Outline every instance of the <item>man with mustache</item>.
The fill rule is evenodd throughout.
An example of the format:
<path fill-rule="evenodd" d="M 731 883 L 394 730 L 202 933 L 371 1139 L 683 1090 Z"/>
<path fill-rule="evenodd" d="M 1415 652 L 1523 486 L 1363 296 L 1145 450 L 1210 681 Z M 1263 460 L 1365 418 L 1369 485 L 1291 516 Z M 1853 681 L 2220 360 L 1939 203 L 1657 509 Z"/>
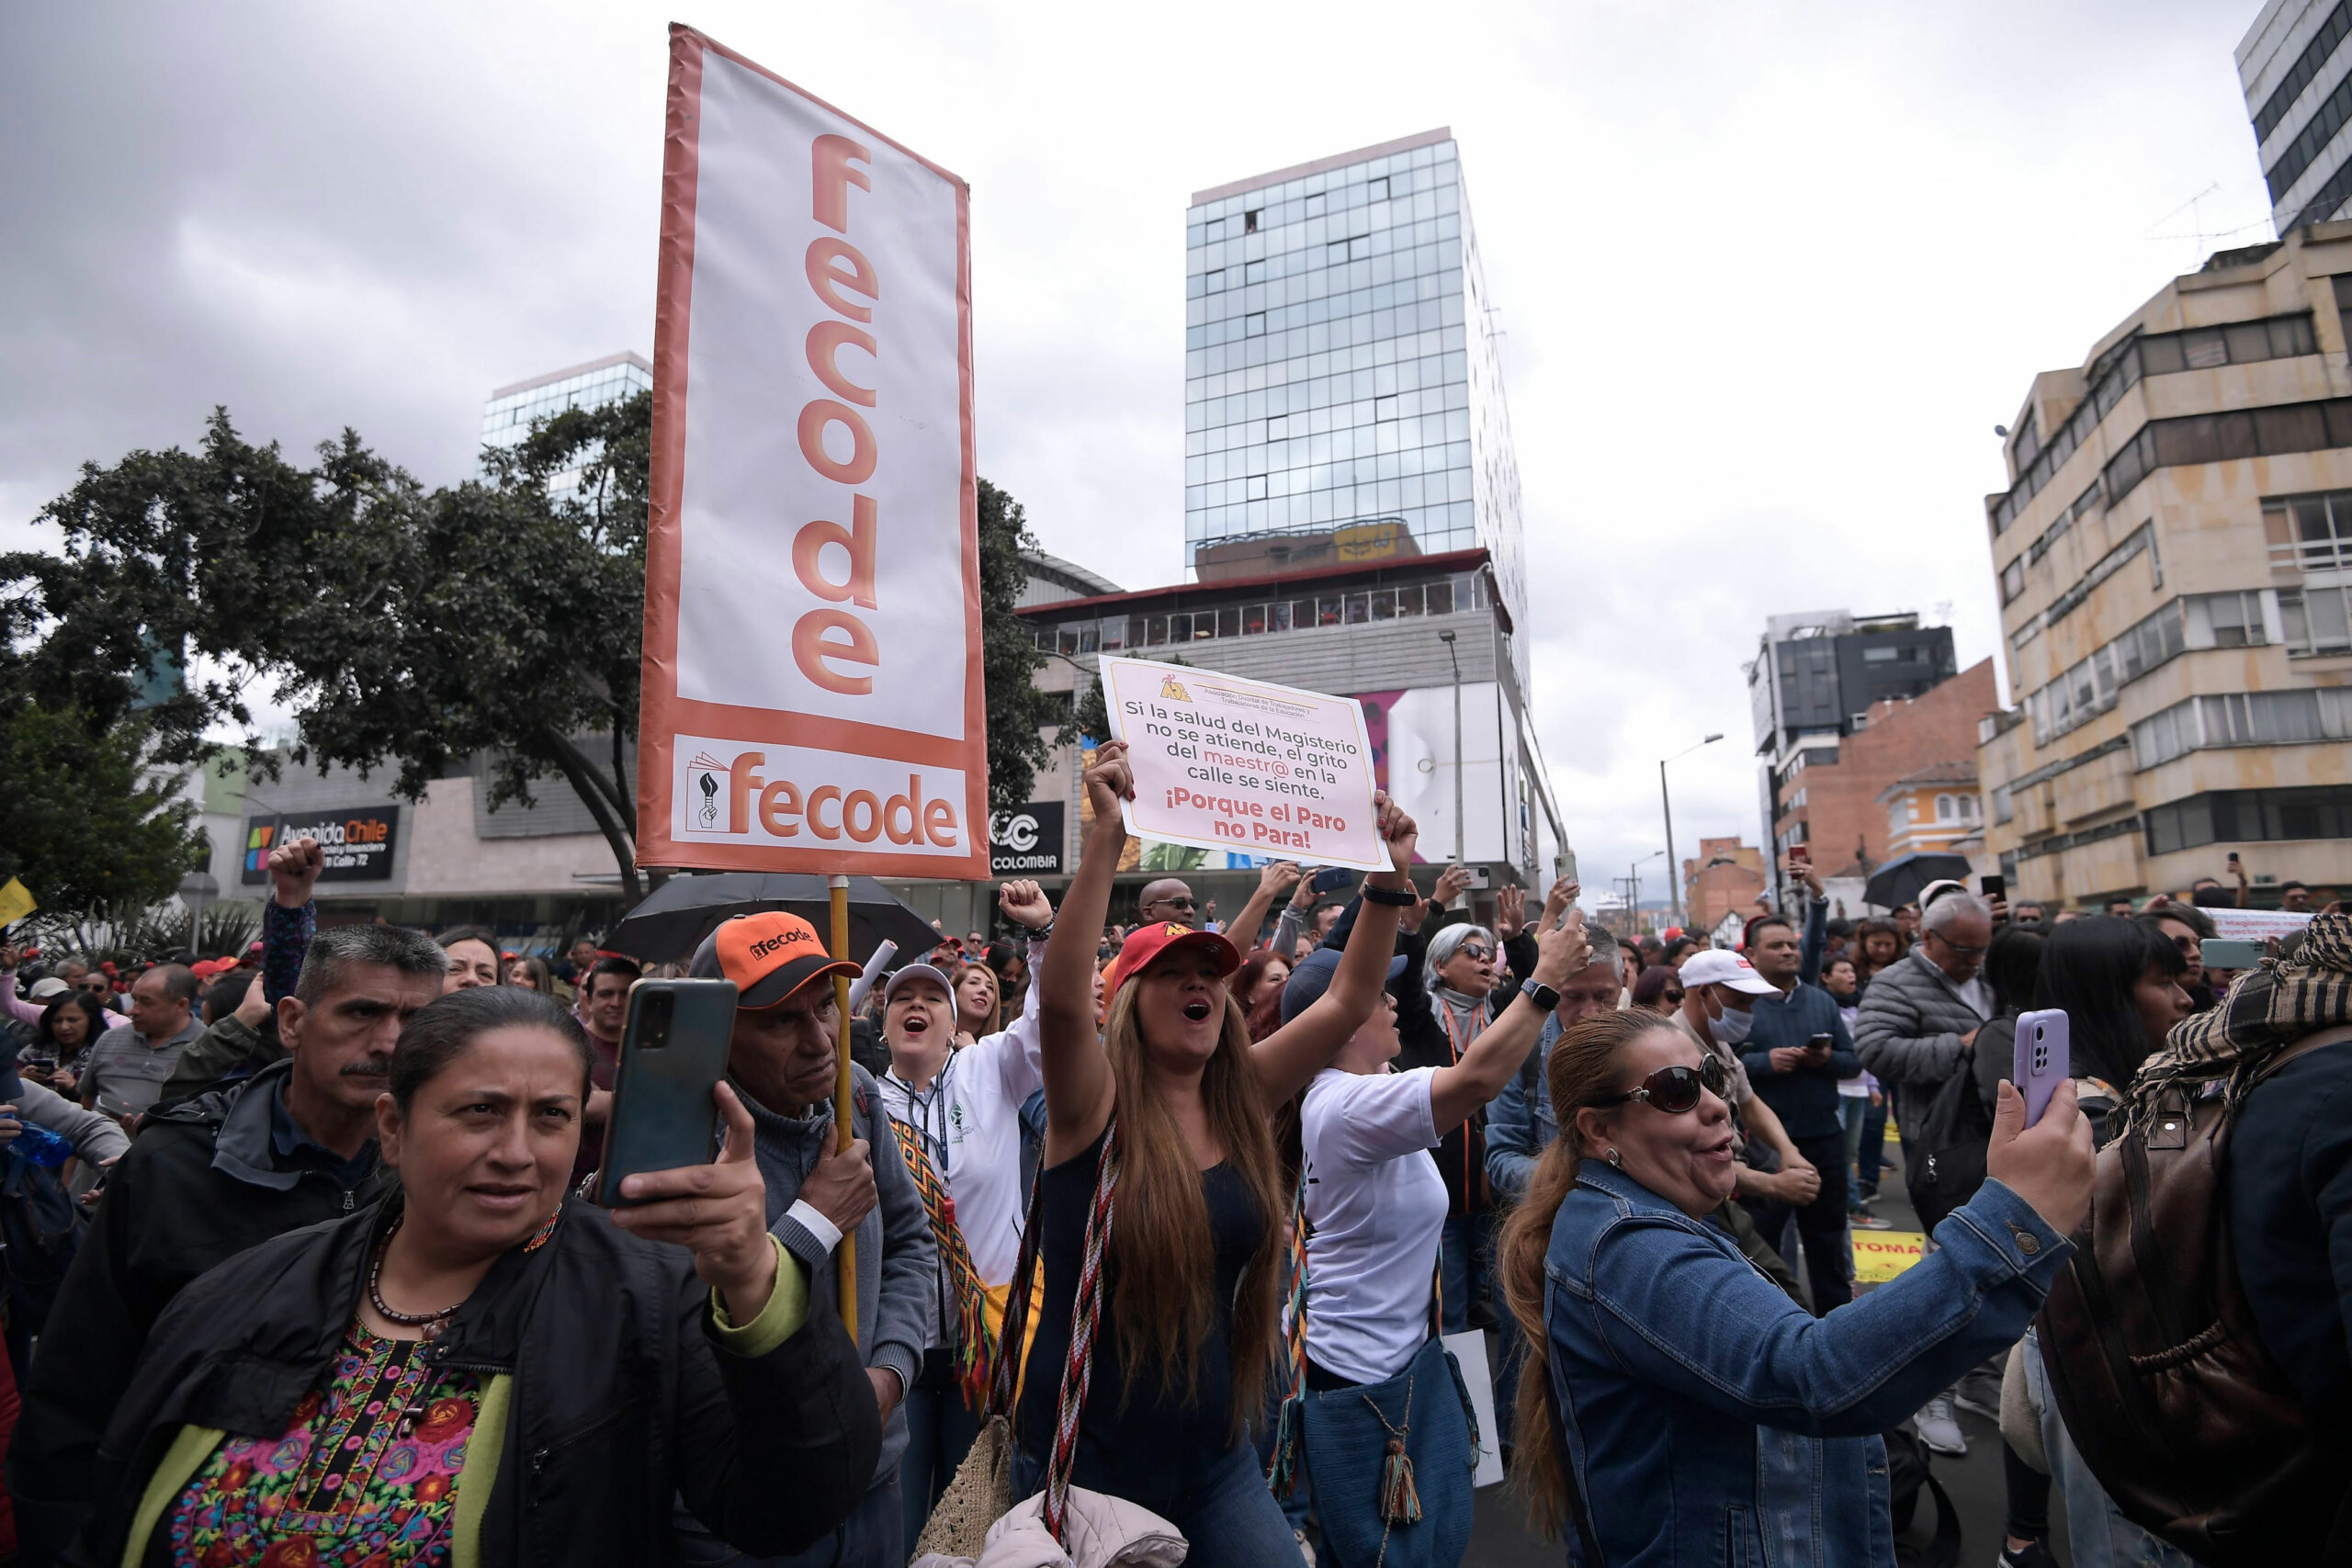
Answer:
<path fill-rule="evenodd" d="M 345 1214 L 379 1198 L 395 1180 L 378 1162 L 374 1109 L 403 1021 L 440 995 L 447 954 L 426 934 L 399 927 L 365 924 L 331 928 L 311 938 L 292 995 L 277 1003 L 277 1030 L 288 1056 L 243 1080 L 153 1113 L 107 1180 L 103 1201 L 62 1283 L 29 1372 L 6 1473 L 17 1505 L 22 1563 L 41 1564 L 63 1549 L 88 1506 L 91 1461 L 153 1325 L 182 1288 L 227 1258 L 281 1234 Z"/>

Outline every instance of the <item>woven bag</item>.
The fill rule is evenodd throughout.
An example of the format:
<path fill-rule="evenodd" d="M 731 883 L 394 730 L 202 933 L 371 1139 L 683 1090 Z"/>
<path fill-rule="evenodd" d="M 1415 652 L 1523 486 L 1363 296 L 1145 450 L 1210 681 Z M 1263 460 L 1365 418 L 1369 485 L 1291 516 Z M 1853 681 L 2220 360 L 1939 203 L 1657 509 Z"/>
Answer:
<path fill-rule="evenodd" d="M 989 1529 L 1013 1508 L 1012 1474 L 1018 1450 L 1012 1419 L 1036 1263 L 1037 1184 L 1033 1187 L 1012 1290 L 1008 1298 L 982 1429 L 927 1520 L 912 1551 L 916 1559 L 931 1553 L 975 1560 L 982 1554 Z M 1101 1262 L 1108 1245 L 1113 1195 L 1119 1164 L 1115 1115 L 1106 1132 L 1097 1186 L 1086 1229 L 1086 1258 L 1074 1313 L 1069 1356 L 1059 1388 L 1056 1439 L 1047 1475 L 1046 1519 L 1060 1540 L 1079 1410 L 1082 1407 L 1101 1303 Z"/>

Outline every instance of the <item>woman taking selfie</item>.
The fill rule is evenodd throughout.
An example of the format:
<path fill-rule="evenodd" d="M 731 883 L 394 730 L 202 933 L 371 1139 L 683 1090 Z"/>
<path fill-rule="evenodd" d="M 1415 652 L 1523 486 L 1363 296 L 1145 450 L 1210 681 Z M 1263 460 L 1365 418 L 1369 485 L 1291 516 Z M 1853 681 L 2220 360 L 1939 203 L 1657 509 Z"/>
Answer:
<path fill-rule="evenodd" d="M 609 1213 L 565 1195 L 592 1057 L 579 1026 L 546 997 L 493 985 L 448 994 L 415 1014 L 401 1032 L 376 1111 L 381 1157 L 401 1184 L 381 1205 L 253 1247 L 188 1286 L 159 1321 L 96 1461 L 96 1509 L 77 1549 L 88 1564 L 367 1561 L 637 1564 L 677 1559 L 671 1524 L 675 1498 L 746 1551 L 788 1552 L 829 1531 L 859 1499 L 880 1450 L 877 1407 L 854 1347 L 831 1314 L 808 1312 L 808 1276 L 769 1235 L 749 1114 L 726 1086 L 714 1092 L 727 1126 L 726 1150 L 714 1164 L 631 1176 L 623 1190 L 636 1206 Z"/>
<path fill-rule="evenodd" d="M 1648 1563 L 1768 1561 L 1834 1564 L 1892 1564 L 1885 1450 L 1878 1437 L 1967 1370 L 2017 1340 L 2039 1306 L 2088 1204 L 2090 1132 L 2063 1084 L 2031 1130 L 2014 1086 L 2002 1088 L 1984 1184 L 1935 1230 L 1938 1247 L 1894 1281 L 1816 1319 L 1757 1271 L 1725 1235 L 1702 1221 L 1734 1188 L 1731 1133 L 1721 1065 L 1659 1020 L 1628 1011 L 1584 1019 L 1565 1031 L 1545 1069 L 1561 1129 L 1504 1232 L 1502 1269 L 1512 1310 L 1531 1339 L 1531 1372 L 1520 1384 L 1515 1470 L 1540 1525 L 1574 1533 L 1585 1562 L 1631 1568 Z"/>
<path fill-rule="evenodd" d="M 1374 1010 L 1394 949 L 1399 909 L 1417 901 L 1404 869 L 1379 873 L 1325 997 L 1254 1046 L 1230 981 L 1242 959 L 1220 934 L 1171 924 L 1143 925 L 1125 942 L 1102 1041 L 1095 1035 L 1091 973 L 1125 835 L 1119 802 L 1133 790 L 1123 746 L 1104 745 L 1084 780 L 1094 815 L 1080 863 L 1038 966 L 1041 1055 L 1048 1127 L 1036 1198 L 1045 1294 L 1018 1413 L 1014 1495 L 1035 1492 L 1055 1455 L 1059 1388 L 1075 1332 L 1093 1334 L 1084 1402 L 1078 1407 L 1070 1482 L 1136 1503 L 1173 1523 L 1190 1541 L 1189 1568 L 1257 1568 L 1295 1558 L 1297 1549 L 1242 1430 L 1270 1372 L 1276 1328 L 1277 1251 L 1287 1199 L 1269 1124 L 1270 1109 L 1301 1091 Z M 1100 1253 L 1100 1315 L 1082 1319 L 1079 1310 L 1089 1224 L 1116 1122 L 1109 1238 Z M 1374 803 L 1393 866 L 1410 866 L 1414 825 L 1383 799 Z"/>

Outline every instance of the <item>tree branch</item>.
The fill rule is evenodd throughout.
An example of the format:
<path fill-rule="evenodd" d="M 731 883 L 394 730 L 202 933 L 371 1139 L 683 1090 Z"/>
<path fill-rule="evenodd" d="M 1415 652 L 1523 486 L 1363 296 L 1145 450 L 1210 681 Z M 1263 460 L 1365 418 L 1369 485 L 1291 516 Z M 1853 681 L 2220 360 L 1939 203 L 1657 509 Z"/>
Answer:
<path fill-rule="evenodd" d="M 600 775 L 600 771 L 564 736 L 550 726 L 543 726 L 542 734 L 566 778 L 596 821 L 612 850 L 631 904 L 644 897 L 644 882 L 635 863 L 633 838 L 613 810 L 609 787 Z"/>

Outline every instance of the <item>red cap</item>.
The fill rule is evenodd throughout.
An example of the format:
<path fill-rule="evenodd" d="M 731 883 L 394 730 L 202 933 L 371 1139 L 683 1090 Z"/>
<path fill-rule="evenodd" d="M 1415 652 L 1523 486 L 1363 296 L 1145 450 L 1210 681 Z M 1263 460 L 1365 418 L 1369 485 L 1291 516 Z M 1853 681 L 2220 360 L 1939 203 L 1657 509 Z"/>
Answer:
<path fill-rule="evenodd" d="M 1216 954 L 1220 976 L 1229 976 L 1240 967 L 1243 960 L 1237 947 L 1223 934 L 1169 922 L 1139 926 L 1126 937 L 1106 978 L 1106 988 L 1112 990 L 1137 975 L 1166 952 L 1178 947 L 1197 947 Z"/>
<path fill-rule="evenodd" d="M 757 1010 L 774 1006 L 819 976 L 862 974 L 861 965 L 850 961 L 831 959 L 813 926 L 801 918 L 784 911 L 767 911 L 726 920 L 699 945 L 688 970 L 695 977 L 725 977 L 739 986 L 739 1009 Z"/>

